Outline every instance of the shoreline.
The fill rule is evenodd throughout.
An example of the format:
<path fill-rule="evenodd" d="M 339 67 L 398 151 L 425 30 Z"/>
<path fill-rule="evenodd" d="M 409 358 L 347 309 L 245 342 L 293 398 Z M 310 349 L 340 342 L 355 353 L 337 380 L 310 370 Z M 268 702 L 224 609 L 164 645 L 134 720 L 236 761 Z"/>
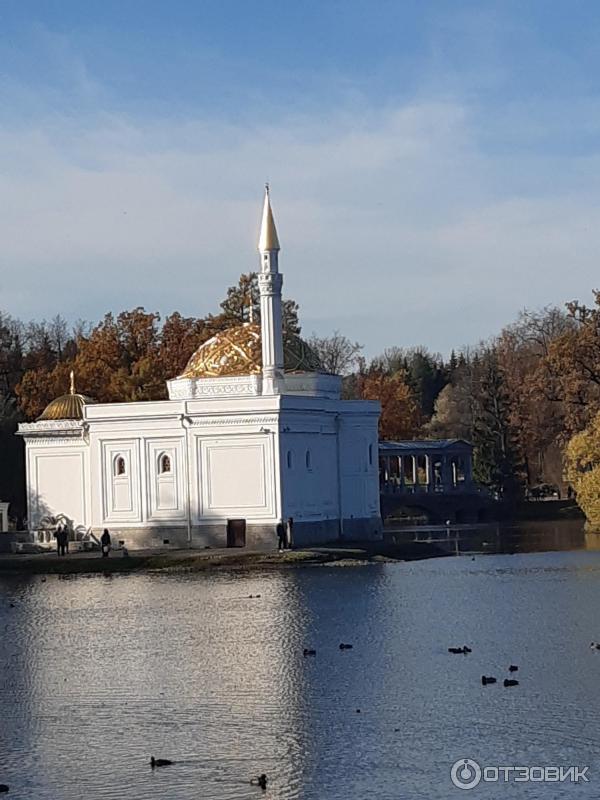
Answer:
<path fill-rule="evenodd" d="M 108 558 L 104 558 L 98 553 L 75 553 L 60 557 L 55 553 L 33 554 L 12 554 L 0 555 L 0 575 L 69 575 L 84 574 L 143 573 L 154 572 L 179 574 L 212 571 L 228 571 L 269 570 L 323 566 L 360 566 L 368 564 L 391 563 L 447 555 L 440 548 L 428 543 L 411 542 L 401 545 L 391 545 L 384 543 L 357 543 L 352 548 L 334 545 L 283 551 L 189 550 L 133 551 L 126 557 L 114 550 Z"/>

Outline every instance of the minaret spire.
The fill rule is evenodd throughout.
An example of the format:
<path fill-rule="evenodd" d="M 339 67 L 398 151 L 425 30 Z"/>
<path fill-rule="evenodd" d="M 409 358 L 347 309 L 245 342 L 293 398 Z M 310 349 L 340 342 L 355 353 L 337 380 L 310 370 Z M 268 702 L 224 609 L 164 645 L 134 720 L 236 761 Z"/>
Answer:
<path fill-rule="evenodd" d="M 265 194 L 262 219 L 261 228 L 258 246 L 259 251 L 279 251 L 280 247 L 271 207 L 270 202 L 270 189 L 268 181 L 265 185 Z"/>
<path fill-rule="evenodd" d="M 258 278 L 260 292 L 263 377 L 262 394 L 279 394 L 282 388 L 284 363 L 283 352 L 282 308 L 282 276 L 278 270 L 278 255 L 280 247 L 270 202 L 270 190 L 268 182 L 265 186 L 265 194 L 262 219 L 258 247 L 260 254 L 260 268 Z"/>

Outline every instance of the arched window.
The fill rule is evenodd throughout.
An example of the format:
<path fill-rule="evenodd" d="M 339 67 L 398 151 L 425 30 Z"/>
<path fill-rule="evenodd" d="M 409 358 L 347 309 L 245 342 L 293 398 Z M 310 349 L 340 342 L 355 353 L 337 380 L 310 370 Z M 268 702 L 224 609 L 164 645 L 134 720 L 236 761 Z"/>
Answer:
<path fill-rule="evenodd" d="M 306 468 L 309 470 L 313 469 L 312 468 L 312 460 L 311 451 L 307 449 L 305 457 Z"/>
<path fill-rule="evenodd" d="M 159 470 L 160 474 L 171 473 L 171 459 L 169 455 L 163 454 L 160 458 L 160 462 Z"/>
<path fill-rule="evenodd" d="M 286 459 L 287 461 L 287 465 L 288 469 L 291 469 L 293 465 L 293 460 L 292 451 L 288 449 Z"/>
<path fill-rule="evenodd" d="M 122 456 L 118 456 L 115 460 L 114 465 L 114 472 L 115 476 L 126 476 L 126 464 L 125 460 Z"/>

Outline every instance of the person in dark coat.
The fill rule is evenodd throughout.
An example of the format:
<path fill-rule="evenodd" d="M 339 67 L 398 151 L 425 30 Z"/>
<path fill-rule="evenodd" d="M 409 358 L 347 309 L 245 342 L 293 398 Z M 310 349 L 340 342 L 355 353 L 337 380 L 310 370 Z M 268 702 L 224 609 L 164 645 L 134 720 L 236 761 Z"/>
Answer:
<path fill-rule="evenodd" d="M 285 548 L 285 538 L 286 536 L 285 527 L 282 521 L 279 521 L 277 525 L 276 530 L 278 541 L 278 550 L 281 551 Z"/>
<path fill-rule="evenodd" d="M 67 527 L 63 524 L 61 527 L 61 555 L 65 556 L 68 552 L 68 536 L 69 536 Z"/>
<path fill-rule="evenodd" d="M 101 537 L 101 541 L 102 557 L 108 557 L 111 546 L 111 539 L 109 531 L 105 528 Z"/>
<path fill-rule="evenodd" d="M 65 526 L 61 523 L 58 527 L 55 535 L 57 542 L 57 552 L 60 557 L 66 555 L 67 549 L 68 536 L 68 532 Z"/>

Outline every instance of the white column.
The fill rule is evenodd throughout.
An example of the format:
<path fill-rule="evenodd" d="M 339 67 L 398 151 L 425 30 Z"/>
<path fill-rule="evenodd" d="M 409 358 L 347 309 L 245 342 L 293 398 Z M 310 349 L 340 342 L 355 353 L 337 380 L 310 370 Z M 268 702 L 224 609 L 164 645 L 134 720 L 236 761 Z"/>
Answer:
<path fill-rule="evenodd" d="M 269 189 L 267 184 L 265 195 L 261 228 L 258 247 L 260 255 L 260 268 L 258 279 L 260 293 L 263 387 L 262 394 L 278 394 L 282 390 L 284 365 L 282 309 L 282 276 L 278 270 L 278 255 L 280 247 L 276 229 L 270 204 Z"/>
<path fill-rule="evenodd" d="M 282 285 L 282 276 L 276 272 L 261 272 L 258 277 L 260 293 L 262 353 L 263 370 L 263 394 L 279 394 L 281 387 L 281 380 L 283 376 L 283 343 L 281 289 Z"/>

